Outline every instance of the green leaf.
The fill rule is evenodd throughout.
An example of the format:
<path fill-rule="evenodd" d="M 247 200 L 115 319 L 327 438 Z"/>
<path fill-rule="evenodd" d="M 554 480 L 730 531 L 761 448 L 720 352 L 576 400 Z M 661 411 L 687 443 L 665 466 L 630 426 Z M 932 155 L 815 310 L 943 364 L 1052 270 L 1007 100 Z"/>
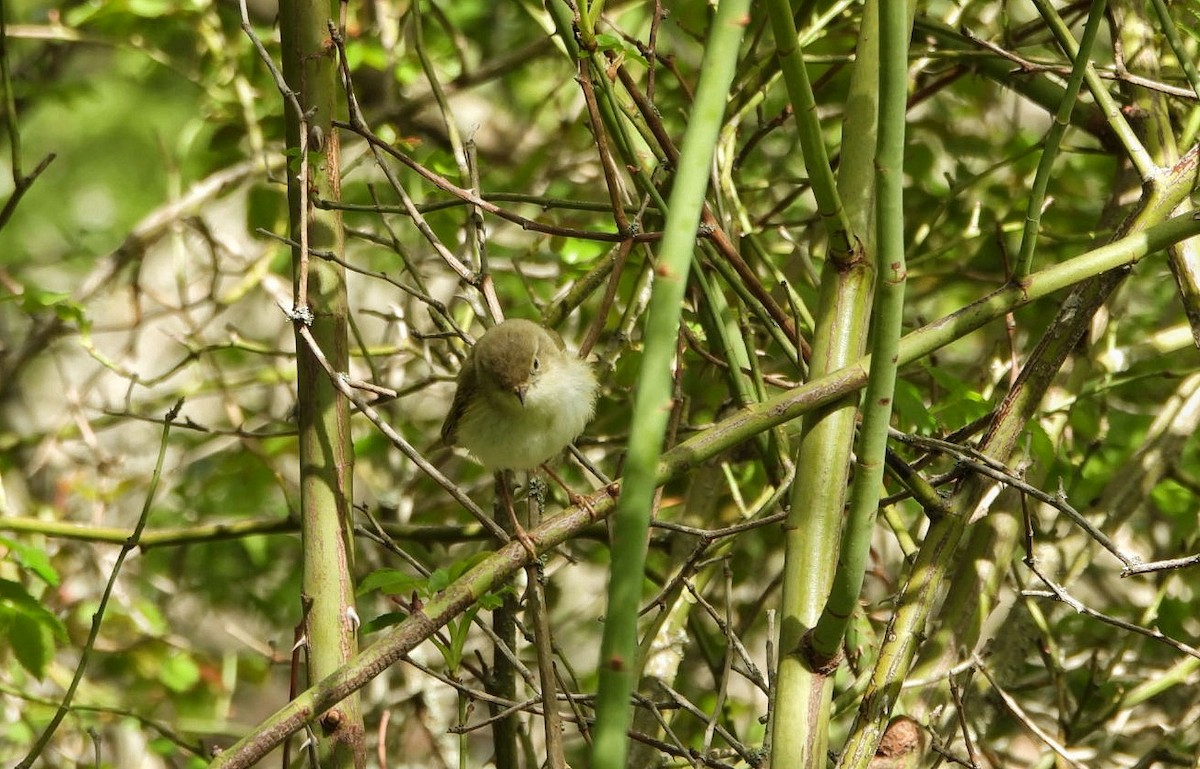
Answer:
<path fill-rule="evenodd" d="M 65 625 L 38 601 L 20 584 L 9 580 L 0 579 L 0 629 L 5 629 L 19 664 L 39 679 L 43 676 L 46 666 L 53 655 L 56 641 L 66 644 L 67 636 Z"/>
<path fill-rule="evenodd" d="M 56 636 L 65 641 L 66 637 L 65 628 L 57 617 L 47 609 L 20 584 L 9 580 L 0 579 L 0 617 L 20 614 L 31 618 L 49 628 Z"/>
<path fill-rule="evenodd" d="M 1174 480 L 1168 479 L 1157 484 L 1151 492 L 1151 498 L 1156 508 L 1173 519 L 1175 538 L 1180 539 L 1193 535 L 1196 530 L 1197 518 L 1195 514 L 1196 498 L 1192 492 Z"/>
<path fill-rule="evenodd" d="M 449 568 L 449 578 L 451 582 L 456 580 L 489 557 L 489 553 L 485 552 L 480 552 L 466 558 L 458 561 L 452 564 Z"/>
<path fill-rule="evenodd" d="M 388 51 L 374 39 L 359 39 L 348 41 L 345 47 L 347 63 L 353 71 L 363 66 L 383 72 L 389 68 Z"/>
<path fill-rule="evenodd" d="M 453 673 L 457 665 L 450 663 L 451 653 L 449 648 L 435 635 L 430 637 L 429 640 L 442 655 L 442 656 Z"/>
<path fill-rule="evenodd" d="M 644 64 L 646 61 L 637 47 L 627 42 L 624 38 L 608 33 L 602 33 L 595 36 L 597 48 L 602 51 L 611 51 L 615 53 L 619 53 L 630 59 L 636 60 Z"/>
<path fill-rule="evenodd" d="M 14 559 L 20 566 L 36 575 L 49 585 L 56 588 L 60 582 L 60 577 L 51 564 L 45 551 L 40 548 L 19 542 L 7 537 L 0 536 L 0 544 L 7 548 Z"/>
<path fill-rule="evenodd" d="M 69 299 L 70 294 L 65 292 L 46 291 L 26 285 L 21 293 L 10 294 L 2 298 L 6 301 L 19 301 L 24 309 L 28 312 L 33 312 L 53 306 L 55 303 Z"/>
<path fill-rule="evenodd" d="M 1036 418 L 1029 422 L 1027 426 L 1028 443 L 1030 452 L 1039 466 L 1050 467 L 1055 463 L 1056 448 L 1052 438 Z"/>
<path fill-rule="evenodd" d="M 479 598 L 477 604 L 481 609 L 488 610 L 494 610 L 503 605 L 504 600 L 502 594 L 498 593 L 487 593 Z"/>
<path fill-rule="evenodd" d="M 166 657 L 159 671 L 159 680 L 170 689 L 175 692 L 182 692 L 190 689 L 200 680 L 200 670 L 192 657 L 179 653 Z"/>
<path fill-rule="evenodd" d="M 261 229 L 269 231 L 275 231 L 281 221 L 285 220 L 287 208 L 286 197 L 278 189 L 264 185 L 257 185 L 252 187 L 247 196 L 246 212 L 247 226 L 249 230 Z"/>
<path fill-rule="evenodd" d="M 937 430 L 939 426 L 937 421 L 926 406 L 921 391 L 912 383 L 903 379 L 898 379 L 895 386 L 894 397 L 894 407 L 899 420 L 915 428 L 916 432 L 923 434 L 930 434 Z"/>
<path fill-rule="evenodd" d="M 469 637 L 472 623 L 479 610 L 477 605 L 466 610 L 462 617 L 447 624 L 451 640 L 449 647 L 437 644 L 449 668 L 453 671 L 457 669 L 461 663 L 466 642 Z"/>
<path fill-rule="evenodd" d="M 48 663 L 54 652 L 54 645 L 49 628 L 29 614 L 17 611 L 10 616 L 8 622 L 8 638 L 16 658 L 23 668 L 40 681 L 43 677 Z"/>
<path fill-rule="evenodd" d="M 127 0 L 127 8 L 132 14 L 146 18 L 156 18 L 168 15 L 172 13 L 174 3 L 164 0 Z"/>
<path fill-rule="evenodd" d="M 444 568 L 439 568 L 431 574 L 428 582 L 428 586 L 431 594 L 439 592 L 447 587 L 452 581 L 448 570 Z"/>
<path fill-rule="evenodd" d="M 82 305 L 72 301 L 71 294 L 63 292 L 43 290 L 32 286 L 25 286 L 23 291 L 18 295 L 11 295 L 4 298 L 10 300 L 19 300 L 23 310 L 32 316 L 51 309 L 58 318 L 86 330 L 90 325 Z"/>
<path fill-rule="evenodd" d="M 399 624 L 405 620 L 409 615 L 402 612 L 387 612 L 363 624 L 361 631 L 366 634 L 372 633 Z"/>
<path fill-rule="evenodd" d="M 429 585 L 426 580 L 396 569 L 380 569 L 369 574 L 360 582 L 357 592 L 357 596 L 376 591 L 391 595 L 406 595 L 415 590 L 420 594 L 424 594 Z"/>
<path fill-rule="evenodd" d="M 968 423 L 988 413 L 990 406 L 980 393 L 972 389 L 961 379 L 939 367 L 927 365 L 925 370 L 943 390 L 937 400 L 937 405 L 930 409 L 931 413 L 945 425 L 955 427 Z"/>
<path fill-rule="evenodd" d="M 429 578 L 428 587 L 430 595 L 446 589 L 449 585 L 488 557 L 488 553 L 480 552 L 469 557 L 455 562 L 449 566 L 441 568 L 433 572 Z"/>
<path fill-rule="evenodd" d="M 614 35 L 605 33 L 595 35 L 596 47 L 601 50 L 616 50 L 623 47 L 623 41 L 618 37 Z"/>
<path fill-rule="evenodd" d="M 163 737 L 157 737 L 152 739 L 148 743 L 148 748 L 156 755 L 162 757 L 168 757 L 174 755 L 178 748 L 176 744 L 170 740 Z"/>
<path fill-rule="evenodd" d="M 461 663 L 463 650 L 467 639 L 469 635 L 470 623 L 465 617 L 462 621 L 451 623 L 448 627 L 451 631 L 451 643 L 447 657 L 447 663 L 451 669 L 456 669 Z"/>
<path fill-rule="evenodd" d="M 611 247 L 606 243 L 585 241 L 581 239 L 572 239 L 563 243 L 557 253 L 563 264 L 575 265 L 580 264 L 589 265 L 609 251 Z"/>
<path fill-rule="evenodd" d="M 36 736 L 31 729 L 29 724 L 22 719 L 14 719 L 14 721 L 0 728 L 0 741 L 6 741 L 11 745 L 31 744 Z"/>

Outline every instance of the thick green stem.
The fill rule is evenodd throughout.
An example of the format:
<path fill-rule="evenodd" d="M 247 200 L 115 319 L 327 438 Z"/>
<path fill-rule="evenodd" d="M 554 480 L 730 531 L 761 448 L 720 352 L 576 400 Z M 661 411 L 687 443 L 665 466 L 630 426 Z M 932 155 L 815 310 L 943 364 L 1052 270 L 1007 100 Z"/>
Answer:
<path fill-rule="evenodd" d="M 335 49 L 330 40 L 329 23 L 337 17 L 337 4 L 326 0 L 281 2 L 279 19 L 284 79 L 297 100 L 285 99 L 287 144 L 294 157 L 288 168 L 288 190 L 293 256 L 297 324 L 307 325 L 316 346 L 335 371 L 348 371 L 347 301 L 344 271 L 336 261 L 309 259 L 309 249 L 331 251 L 341 259 L 344 249 L 340 211 L 315 209 L 312 199 L 340 200 L 339 139 L 331 124 L 338 101 Z M 339 395 L 310 346 L 297 330 L 297 404 L 300 474 L 301 531 L 304 555 L 302 583 L 306 610 L 303 620 L 309 682 L 325 679 L 357 654 L 357 618 L 352 577 L 351 511 L 353 458 L 348 401 Z M 361 766 L 365 760 L 362 719 L 356 695 L 317 715 L 322 721 L 324 766 Z"/>
<path fill-rule="evenodd" d="M 805 634 L 815 624 L 827 600 L 834 574 L 857 416 L 857 397 L 842 396 L 820 404 L 805 416 L 785 533 L 785 556 L 779 627 L 779 659 L 770 731 L 771 762 L 773 766 L 824 767 L 826 760 L 833 678 L 812 667 L 801 645 Z M 842 159 L 837 184 L 850 229 L 855 235 L 855 256 L 848 260 L 826 259 L 823 267 L 810 364 L 810 380 L 821 381 L 861 357 L 866 347 L 874 271 L 869 255 L 873 253 L 874 159 L 876 149 L 879 67 L 877 37 L 878 2 L 865 3 L 843 127 Z"/>
<path fill-rule="evenodd" d="M 841 554 L 828 601 L 812 633 L 812 649 L 818 659 L 831 660 L 837 656 L 862 587 L 883 478 L 886 447 L 896 379 L 906 280 L 903 197 L 903 162 L 907 92 L 907 56 L 909 33 L 905 4 L 885 3 L 880 8 L 880 116 L 876 158 L 876 298 L 873 319 L 872 363 L 862 409 L 863 417 L 847 520 L 841 543 Z"/>

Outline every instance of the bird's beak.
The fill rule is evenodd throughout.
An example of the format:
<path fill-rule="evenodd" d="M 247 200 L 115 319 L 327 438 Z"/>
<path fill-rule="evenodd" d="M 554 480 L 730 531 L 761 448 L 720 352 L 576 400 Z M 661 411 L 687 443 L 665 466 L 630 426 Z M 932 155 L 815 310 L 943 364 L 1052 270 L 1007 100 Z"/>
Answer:
<path fill-rule="evenodd" d="M 528 389 L 528 385 L 520 385 L 513 390 L 520 403 L 524 406 L 525 404 L 525 400 Z"/>

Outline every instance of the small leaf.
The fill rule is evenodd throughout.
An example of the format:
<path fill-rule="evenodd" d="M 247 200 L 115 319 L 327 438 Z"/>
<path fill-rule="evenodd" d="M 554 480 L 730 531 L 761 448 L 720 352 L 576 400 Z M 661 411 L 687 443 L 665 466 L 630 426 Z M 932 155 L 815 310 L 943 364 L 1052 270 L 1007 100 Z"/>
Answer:
<path fill-rule="evenodd" d="M 15 609 L 30 613 L 37 611 L 45 611 L 38 600 L 33 597 L 21 584 L 8 579 L 0 579 L 0 608 L 7 604 Z"/>
<path fill-rule="evenodd" d="M 54 645 L 48 629 L 34 618 L 21 612 L 14 612 L 8 620 L 8 635 L 15 657 L 24 669 L 39 680 L 43 678 L 46 667 L 54 652 Z"/>
<path fill-rule="evenodd" d="M 595 36 L 597 48 L 602 51 L 609 51 L 620 54 L 626 58 L 636 60 L 645 64 L 645 59 L 637 48 L 621 37 L 606 33 L 602 33 Z"/>
<path fill-rule="evenodd" d="M 36 575 L 49 585 L 55 588 L 60 582 L 60 577 L 51 564 L 45 551 L 40 548 L 25 544 L 9 538 L 0 536 L 0 544 L 9 549 L 10 553 L 19 565 Z"/>
<path fill-rule="evenodd" d="M 377 617 L 363 624 L 361 631 L 366 634 L 372 633 L 402 623 L 409 615 L 402 612 L 388 612 Z"/>
<path fill-rule="evenodd" d="M 19 296 L 22 307 L 28 314 L 36 314 L 51 309 L 61 320 L 72 323 L 82 328 L 86 328 L 90 325 L 82 306 L 72 300 L 70 293 L 43 290 L 27 286 Z"/>
<path fill-rule="evenodd" d="M 0 579 L 0 629 L 7 628 L 12 647 L 19 663 L 32 674 L 39 678 L 43 675 L 46 665 L 53 654 L 56 640 L 65 644 L 67 637 L 66 629 L 62 622 L 16 582 Z"/>
<path fill-rule="evenodd" d="M 146 18 L 156 18 L 168 15 L 173 11 L 172 3 L 161 0 L 128 0 L 127 8 L 132 14 Z"/>
<path fill-rule="evenodd" d="M 485 560 L 490 556 L 487 552 L 480 552 L 454 563 L 449 567 L 448 576 L 450 582 L 454 581 Z"/>
<path fill-rule="evenodd" d="M 895 409 L 899 419 L 913 426 L 919 434 L 929 434 L 938 430 L 938 422 L 930 413 L 924 402 L 921 391 L 909 381 L 902 379 L 898 379 L 895 384 L 894 399 Z"/>
<path fill-rule="evenodd" d="M 376 591 L 391 595 L 406 595 L 415 590 L 422 594 L 428 586 L 425 580 L 396 569 L 381 569 L 371 573 L 360 582 L 357 592 L 357 596 Z"/>
<path fill-rule="evenodd" d="M 274 231 L 279 223 L 286 215 L 286 197 L 276 189 L 263 185 L 257 185 L 249 191 L 247 196 L 246 213 L 247 226 L 252 230 L 259 229 Z"/>
<path fill-rule="evenodd" d="M 448 665 L 452 670 L 457 669 L 461 662 L 466 642 L 469 637 L 472 623 L 479 610 L 479 606 L 472 606 L 456 621 L 452 622 L 447 625 L 451 635 L 451 644 L 449 648 L 443 648 L 439 645 Z"/>
<path fill-rule="evenodd" d="M 444 568 L 439 568 L 430 575 L 428 586 L 431 594 L 439 592 L 447 587 L 451 583 L 452 579 L 448 571 Z"/>
<path fill-rule="evenodd" d="M 167 658 L 162 665 L 159 672 L 159 680 L 170 689 L 175 692 L 183 692 L 192 688 L 200 680 L 200 670 L 194 660 L 189 656 L 177 653 Z"/>
<path fill-rule="evenodd" d="M 477 605 L 482 609 L 491 611 L 496 609 L 503 605 L 504 601 L 502 595 L 495 593 L 488 593 L 478 598 Z"/>
<path fill-rule="evenodd" d="M 605 33 L 595 35 L 596 47 L 601 50 L 618 50 L 623 48 L 623 41 L 618 37 L 614 35 Z"/>

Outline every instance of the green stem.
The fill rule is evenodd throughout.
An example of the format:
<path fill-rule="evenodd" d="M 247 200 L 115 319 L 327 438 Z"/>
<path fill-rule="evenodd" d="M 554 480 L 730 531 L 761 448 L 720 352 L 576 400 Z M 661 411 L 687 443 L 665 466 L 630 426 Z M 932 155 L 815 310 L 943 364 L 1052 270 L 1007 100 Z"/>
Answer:
<path fill-rule="evenodd" d="M 1019 281 L 1025 278 L 1030 272 L 1044 201 L 1052 170 L 1062 140 L 1067 130 L 1083 79 L 1089 63 L 1091 52 L 1108 0 L 1093 0 L 1087 24 L 1075 56 L 1071 74 L 1057 112 L 1045 138 L 1043 150 L 1036 173 L 1028 204 L 1023 235 L 1013 277 Z"/>
<path fill-rule="evenodd" d="M 592 52 L 595 45 L 595 31 L 596 23 L 602 13 L 604 5 L 604 0 L 579 0 L 579 32 L 585 48 Z"/>
<path fill-rule="evenodd" d="M 800 46 L 791 7 L 787 0 L 770 0 L 766 3 L 775 40 L 776 52 L 793 108 L 793 114 L 797 127 L 797 133 L 818 211 L 831 242 L 830 258 L 843 263 L 852 259 L 855 237 L 841 200 L 823 137 L 811 83 Z"/>
<path fill-rule="evenodd" d="M 997 463 L 1007 464 L 1054 377 L 1091 322 L 1091 318 L 1126 275 L 1107 260 L 1117 254 L 1138 259 L 1171 246 L 1198 223 L 1192 215 L 1179 216 L 1157 225 L 1148 226 L 1174 208 L 1193 186 L 1194 163 L 1181 162 L 1162 175 L 1162 183 L 1151 189 L 1141 210 L 1128 219 L 1122 230 L 1130 234 L 1082 257 L 1086 262 L 1057 265 L 1032 278 L 1048 289 L 1084 263 L 1089 265 L 1088 277 L 1069 281 L 1074 286 L 1002 403 L 979 450 Z M 898 701 L 901 688 L 912 671 L 915 654 L 932 612 L 938 602 L 969 520 L 984 512 L 980 507 L 990 482 L 977 475 L 968 475 L 954 493 L 947 516 L 931 525 L 897 603 L 898 608 L 889 625 L 886 637 L 839 763 L 840 769 L 865 769 L 871 764 L 887 721 Z"/>
<path fill-rule="evenodd" d="M 4 121 L 9 137 L 11 174 L 15 186 L 20 186 L 22 175 L 22 166 L 21 145 L 15 100 L 7 49 L 7 9 L 4 1 L 0 0 L 0 85 L 3 89 L 3 99 Z"/>
<path fill-rule="evenodd" d="M 826 765 L 833 678 L 813 669 L 803 651 L 804 634 L 814 625 L 827 601 L 835 569 L 857 419 L 858 397 L 842 395 L 814 405 L 805 416 L 795 464 L 797 469 L 785 531 L 785 546 L 779 626 L 779 657 L 770 730 L 771 765 L 816 769 Z M 843 138 L 837 188 L 855 239 L 856 258 L 849 261 L 826 258 L 822 269 L 809 372 L 810 380 L 819 381 L 862 358 L 866 346 L 875 266 L 868 257 L 873 251 L 874 159 L 877 141 L 879 63 L 878 48 L 878 2 L 867 2 L 863 9 L 842 130 Z"/>
<path fill-rule="evenodd" d="M 1183 71 L 1186 78 L 1194 93 L 1200 98 L 1200 74 L 1193 59 L 1194 55 L 1185 48 L 1183 40 L 1179 36 L 1172 18 L 1164 0 L 1151 0 L 1151 6 L 1160 24 L 1160 29 Z"/>
<path fill-rule="evenodd" d="M 1031 275 L 1024 288 L 1009 284 L 954 312 L 904 336 L 900 341 L 898 363 L 902 366 L 920 359 L 1018 308 L 1107 271 L 1136 264 L 1150 254 L 1157 253 L 1182 240 L 1200 234 L 1200 219 L 1188 214 L 1173 218 Z M 759 431 L 804 415 L 843 398 L 866 385 L 871 356 L 864 356 L 798 387 L 738 411 L 707 430 L 694 436 L 663 456 L 662 477 L 667 478 L 748 439 Z"/>
<path fill-rule="evenodd" d="M 1129 124 L 1124 118 L 1120 109 L 1109 93 L 1105 84 L 1084 57 L 1084 78 L 1093 97 L 1101 109 L 1110 127 L 1121 143 L 1143 181 L 1149 181 L 1156 175 L 1159 169 Z M 1032 0 L 1063 50 L 1071 59 L 1080 59 L 1079 49 L 1067 26 L 1048 0 Z"/>
<path fill-rule="evenodd" d="M 353 458 L 348 400 L 340 395 L 324 369 L 322 358 L 338 372 L 349 371 L 348 312 L 345 269 L 333 261 L 309 258 L 313 250 L 327 250 L 344 260 L 344 237 L 341 212 L 315 209 L 313 198 L 340 200 L 340 144 L 331 124 L 339 104 L 336 49 L 330 43 L 330 23 L 337 18 L 337 4 L 326 0 L 293 0 L 280 3 L 279 21 L 285 102 L 287 146 L 300 162 L 288 164 L 288 195 L 292 248 L 296 341 L 298 454 L 300 482 L 300 526 L 303 551 L 302 590 L 308 607 L 303 616 L 308 681 L 319 681 L 341 667 L 357 653 L 357 619 L 352 575 L 353 553 L 351 526 Z M 321 764 L 332 769 L 358 765 L 364 754 L 363 725 L 358 696 L 352 696 L 327 713 L 315 714 L 322 719 Z"/>
<path fill-rule="evenodd" d="M 637 627 L 649 518 L 657 481 L 657 470 L 671 399 L 671 369 L 677 341 L 684 291 L 695 247 L 695 236 L 708 184 L 709 171 L 737 61 L 750 0 L 722 0 L 713 21 L 695 101 L 682 144 L 679 167 L 667 206 L 669 212 L 648 310 L 641 380 L 635 397 L 628 453 L 626 482 L 615 517 L 606 621 L 601 649 L 600 674 L 592 760 L 594 769 L 618 769 L 625 766 L 628 743 L 627 730 L 631 722 L 630 695 L 638 676 Z"/>
<path fill-rule="evenodd" d="M 906 278 L 903 199 L 903 162 L 907 89 L 907 57 L 909 33 L 906 3 L 883 3 L 880 7 L 880 59 L 879 76 L 880 114 L 876 158 L 876 295 L 873 325 L 872 361 L 862 410 L 863 418 L 847 523 L 842 537 L 841 554 L 828 601 L 812 633 L 812 648 L 819 660 L 835 659 L 862 587 L 882 484 L 888 429 L 891 416 L 903 315 Z"/>

